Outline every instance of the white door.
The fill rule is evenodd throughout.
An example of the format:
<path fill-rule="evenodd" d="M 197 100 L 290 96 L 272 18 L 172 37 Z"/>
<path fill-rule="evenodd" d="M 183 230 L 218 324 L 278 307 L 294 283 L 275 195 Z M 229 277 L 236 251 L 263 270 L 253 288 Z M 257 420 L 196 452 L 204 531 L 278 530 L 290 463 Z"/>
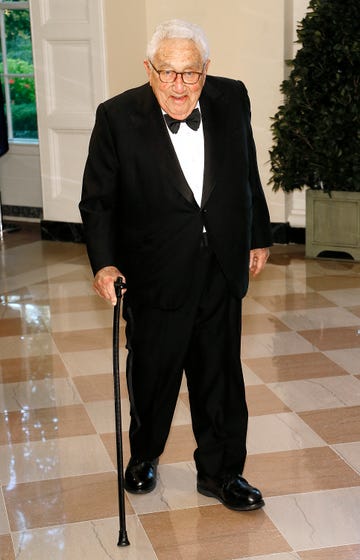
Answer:
<path fill-rule="evenodd" d="M 107 92 L 105 68 L 105 56 L 102 0 L 30 0 L 30 6 L 37 100 L 44 220 L 68 222 L 77 223 L 81 221 L 78 206 L 81 190 L 81 180 L 96 107 L 106 96 Z"/>

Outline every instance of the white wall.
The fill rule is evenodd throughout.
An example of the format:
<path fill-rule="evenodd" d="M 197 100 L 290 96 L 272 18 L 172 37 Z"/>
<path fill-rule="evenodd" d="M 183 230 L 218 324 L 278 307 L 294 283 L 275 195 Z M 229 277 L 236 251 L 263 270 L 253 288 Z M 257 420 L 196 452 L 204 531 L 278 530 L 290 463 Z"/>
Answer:
<path fill-rule="evenodd" d="M 8 152 L 0 158 L 0 188 L 2 204 L 13 206 L 22 206 L 42 208 L 42 195 L 41 186 L 40 167 L 39 148 L 37 144 L 11 144 Z"/>
<path fill-rule="evenodd" d="M 135 74 L 139 84 L 147 80 L 141 64 L 147 40 L 152 34 L 158 22 L 172 18 L 181 18 L 195 22 L 203 28 L 209 39 L 211 63 L 209 73 L 243 80 L 248 89 L 252 105 L 253 130 L 257 147 L 259 168 L 270 209 L 272 222 L 285 222 L 285 210 L 284 197 L 282 193 L 275 195 L 267 184 L 269 177 L 269 157 L 268 152 L 271 145 L 270 118 L 282 101 L 279 86 L 284 76 L 284 33 L 285 3 L 293 0 L 224 0 L 217 2 L 206 0 L 166 0 L 141 0 L 145 7 L 146 23 L 146 41 L 141 38 L 140 43 L 143 47 L 141 61 L 138 49 L 134 52 L 128 48 L 129 41 L 127 36 L 124 42 L 121 34 L 114 35 L 108 47 L 108 52 L 117 52 L 121 61 L 126 48 L 126 60 L 120 64 L 124 69 L 128 65 L 129 83 L 134 86 L 135 68 L 140 70 L 141 74 Z M 114 25 L 122 21 L 123 4 L 111 0 L 105 3 L 108 20 Z M 129 21 L 138 21 L 138 6 L 135 1 L 133 7 L 129 6 L 125 10 Z M 119 75 L 119 65 L 109 65 L 109 79 L 112 86 L 116 84 L 113 74 Z M 139 18 L 139 25 L 131 27 L 135 34 L 134 41 L 137 45 L 139 30 L 143 28 L 143 19 Z M 120 88 L 116 91 L 112 87 L 109 93 L 114 94 L 125 87 Z"/>

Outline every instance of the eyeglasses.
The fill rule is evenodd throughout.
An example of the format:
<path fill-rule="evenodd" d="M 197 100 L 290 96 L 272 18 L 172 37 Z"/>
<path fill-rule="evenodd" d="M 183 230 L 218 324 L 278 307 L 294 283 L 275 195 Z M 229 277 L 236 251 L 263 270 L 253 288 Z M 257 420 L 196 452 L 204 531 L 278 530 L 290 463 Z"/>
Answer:
<path fill-rule="evenodd" d="M 202 72 L 189 71 L 181 72 L 177 72 L 173 70 L 160 70 L 156 69 L 152 62 L 149 59 L 149 63 L 158 75 L 161 82 L 166 83 L 172 83 L 176 81 L 178 75 L 180 75 L 184 83 L 189 85 L 193 85 L 197 83 L 203 74 L 203 70 Z"/>

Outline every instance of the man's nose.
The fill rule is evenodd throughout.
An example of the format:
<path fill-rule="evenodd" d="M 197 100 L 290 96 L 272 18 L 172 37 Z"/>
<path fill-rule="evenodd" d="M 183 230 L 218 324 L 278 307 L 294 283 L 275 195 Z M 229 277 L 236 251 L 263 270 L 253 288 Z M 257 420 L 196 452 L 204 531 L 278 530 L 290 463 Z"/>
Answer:
<path fill-rule="evenodd" d="M 174 80 L 173 84 L 177 91 L 178 90 L 183 90 L 185 86 L 183 81 L 182 76 L 181 74 L 177 74 L 175 81 Z"/>

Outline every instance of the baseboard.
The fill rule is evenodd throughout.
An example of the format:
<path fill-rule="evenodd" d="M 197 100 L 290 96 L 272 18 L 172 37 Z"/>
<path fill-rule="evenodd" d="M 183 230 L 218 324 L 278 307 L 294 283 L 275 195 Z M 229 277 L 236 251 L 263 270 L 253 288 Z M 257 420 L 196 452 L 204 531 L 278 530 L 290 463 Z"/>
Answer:
<path fill-rule="evenodd" d="M 271 226 L 272 230 L 273 242 L 276 244 L 288 244 L 292 243 L 297 244 L 305 244 L 305 228 L 295 228 L 291 227 L 289 223 L 272 223 Z"/>
<path fill-rule="evenodd" d="M 43 215 L 43 211 L 41 207 L 34 207 L 24 206 L 10 205 L 2 204 L 1 209 L 2 215 L 4 220 L 19 221 L 31 221 L 35 222 L 40 221 Z"/>
<path fill-rule="evenodd" d="M 84 238 L 83 225 L 80 223 L 74 223 L 62 222 L 54 221 L 42 220 L 40 224 L 41 228 L 41 238 L 44 240 L 58 241 L 80 243 L 84 243 Z"/>

